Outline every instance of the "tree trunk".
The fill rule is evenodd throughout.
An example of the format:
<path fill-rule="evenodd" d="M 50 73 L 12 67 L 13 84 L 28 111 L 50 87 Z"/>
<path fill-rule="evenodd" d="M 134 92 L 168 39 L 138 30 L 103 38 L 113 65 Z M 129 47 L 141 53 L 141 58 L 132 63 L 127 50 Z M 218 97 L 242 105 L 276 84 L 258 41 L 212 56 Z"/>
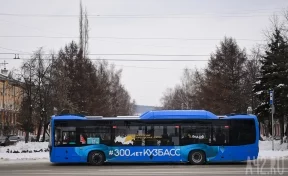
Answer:
<path fill-rule="evenodd" d="M 42 128 L 42 121 L 41 119 L 38 125 L 37 134 L 36 139 L 37 143 L 39 141 Z"/>
<path fill-rule="evenodd" d="M 25 131 L 25 143 L 28 143 L 29 139 L 29 132 L 27 131 Z"/>
<path fill-rule="evenodd" d="M 280 123 L 280 135 L 281 139 L 280 143 L 282 144 L 283 143 L 284 131 L 284 116 L 282 119 L 281 117 L 279 121 Z"/>
<path fill-rule="evenodd" d="M 44 122 L 45 123 L 44 126 L 43 135 L 42 142 L 44 142 L 45 141 L 46 131 L 48 127 L 49 123 L 46 123 L 46 119 Z"/>
<path fill-rule="evenodd" d="M 269 134 L 272 136 L 273 135 L 272 130 L 272 121 L 269 120 L 269 127 L 268 125 L 269 130 Z"/>
<path fill-rule="evenodd" d="M 286 129 L 284 124 L 284 130 L 285 128 L 284 132 L 284 136 L 286 136 L 286 140 L 284 141 L 288 142 L 287 139 L 288 141 L 287 137 L 288 137 L 287 133 L 288 133 L 287 129 L 288 125 L 288 122 L 286 122 Z"/>
<path fill-rule="evenodd" d="M 288 125 L 288 122 L 286 122 L 286 127 L 284 131 L 285 131 L 284 134 L 285 137 L 286 135 L 286 139 L 285 142 L 288 143 L 288 133 L 287 129 Z M 285 126 L 284 125 L 284 127 L 285 127 Z"/>

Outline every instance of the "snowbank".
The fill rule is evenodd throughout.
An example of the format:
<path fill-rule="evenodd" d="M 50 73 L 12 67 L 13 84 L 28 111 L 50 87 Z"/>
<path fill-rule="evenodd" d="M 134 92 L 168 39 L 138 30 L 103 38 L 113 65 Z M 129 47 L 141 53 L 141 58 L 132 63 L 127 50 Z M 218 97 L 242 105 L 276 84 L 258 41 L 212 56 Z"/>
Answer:
<path fill-rule="evenodd" d="M 272 151 L 272 141 L 259 141 L 259 150 L 261 151 L 265 151 L 269 150 Z M 280 140 L 274 140 L 274 150 L 277 151 L 286 151 L 286 150 L 288 151 L 287 147 L 288 145 L 287 143 L 280 144 Z"/>
<path fill-rule="evenodd" d="M 288 158 L 288 154 L 287 143 L 280 144 L 280 140 L 275 140 L 274 143 L 274 152 L 272 149 L 272 141 L 259 141 L 259 157 L 260 159 L 265 158 Z"/>
<path fill-rule="evenodd" d="M 48 152 L 48 142 L 31 142 L 27 143 L 20 141 L 22 142 L 19 142 L 15 145 L 13 145 L 5 147 L 0 147 L 0 153 L 7 153 L 8 150 L 10 152 L 8 153 L 13 153 L 17 152 L 22 153 L 29 153 L 44 152 Z"/>
<path fill-rule="evenodd" d="M 269 159 L 267 158 L 272 159 L 278 159 L 276 158 L 281 159 L 282 157 L 282 159 L 286 158 L 284 159 L 288 159 L 288 151 L 275 151 L 263 150 L 261 151 L 260 149 L 258 157 L 260 159 Z"/>
<path fill-rule="evenodd" d="M 15 145 L 4 147 L 0 147 L 0 163 L 1 161 L 18 160 L 47 160 L 49 157 L 48 143 L 46 142 L 31 142 L 27 143 L 23 142 L 19 142 Z"/>
<path fill-rule="evenodd" d="M 47 152 L 43 152 L 41 153 L 0 153 L 0 161 L 19 160 L 48 160 L 49 158 L 49 153 Z"/>

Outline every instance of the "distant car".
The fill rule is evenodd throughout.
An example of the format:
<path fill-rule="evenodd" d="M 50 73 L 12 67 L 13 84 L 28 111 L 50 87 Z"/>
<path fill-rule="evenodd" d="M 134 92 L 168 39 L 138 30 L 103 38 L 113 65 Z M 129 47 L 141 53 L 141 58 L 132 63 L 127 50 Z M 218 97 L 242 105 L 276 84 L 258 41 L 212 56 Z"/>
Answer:
<path fill-rule="evenodd" d="M 0 136 L 0 146 L 6 146 L 7 140 L 8 137 L 4 136 Z"/>
<path fill-rule="evenodd" d="M 16 144 L 17 142 L 21 141 L 21 137 L 16 135 L 10 135 L 6 136 L 1 136 L 0 139 L 0 146 L 7 146 Z"/>

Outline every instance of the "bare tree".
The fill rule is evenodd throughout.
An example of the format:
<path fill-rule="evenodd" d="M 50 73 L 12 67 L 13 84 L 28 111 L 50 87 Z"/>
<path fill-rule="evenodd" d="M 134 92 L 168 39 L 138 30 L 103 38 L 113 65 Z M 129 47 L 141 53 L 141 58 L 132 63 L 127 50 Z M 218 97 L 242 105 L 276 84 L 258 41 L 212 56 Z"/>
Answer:
<path fill-rule="evenodd" d="M 89 32 L 89 24 L 87 12 L 86 7 L 84 12 L 83 10 L 82 1 L 80 1 L 80 8 L 79 25 L 79 43 L 80 51 L 82 54 L 82 56 L 83 58 L 87 56 L 88 52 L 88 48 Z"/>
<path fill-rule="evenodd" d="M 131 98 L 128 92 L 121 83 L 121 74 L 122 70 L 115 70 L 114 66 L 112 65 L 109 71 L 110 73 L 110 87 L 111 115 L 115 116 L 120 115 L 131 115 L 135 112 L 133 112 L 134 102 L 131 102 Z"/>
<path fill-rule="evenodd" d="M 198 69 L 192 70 L 185 68 L 182 76 L 180 85 L 176 85 L 173 89 L 170 88 L 166 90 L 166 91 L 161 99 L 162 105 L 164 109 L 192 109 L 199 108 L 199 104 L 200 100 L 198 100 L 199 96 L 198 95 L 201 81 L 199 80 L 200 76 Z"/>
<path fill-rule="evenodd" d="M 29 133 L 33 132 L 35 124 L 33 118 L 33 112 L 35 105 L 35 97 L 33 93 L 35 89 L 35 85 L 34 85 L 33 81 L 35 74 L 35 59 L 30 59 L 22 65 L 21 70 L 20 79 L 24 82 L 20 85 L 22 86 L 23 94 L 22 96 L 23 98 L 20 109 L 20 115 L 18 119 L 17 120 L 19 125 L 19 129 L 25 132 L 25 142 L 27 143 L 29 139 Z"/>
<path fill-rule="evenodd" d="M 47 90 L 50 91 L 50 84 L 49 80 L 51 69 L 51 62 L 49 59 L 50 56 L 44 57 L 42 47 L 34 53 L 32 57 L 23 64 L 22 69 L 21 78 L 24 82 L 22 87 L 23 89 L 23 100 L 21 110 L 25 115 L 18 120 L 22 123 L 21 128 L 26 132 L 31 132 L 35 131 L 30 128 L 31 127 L 26 127 L 26 125 L 34 127 L 37 127 L 37 134 L 36 141 L 39 141 L 40 135 L 44 125 L 46 124 L 48 107 L 47 105 L 49 101 L 46 99 L 50 97 L 50 95 L 47 95 Z M 27 104 L 30 106 L 27 108 Z M 28 113 L 27 109 L 29 109 Z M 51 107 L 48 108 L 52 109 Z"/>

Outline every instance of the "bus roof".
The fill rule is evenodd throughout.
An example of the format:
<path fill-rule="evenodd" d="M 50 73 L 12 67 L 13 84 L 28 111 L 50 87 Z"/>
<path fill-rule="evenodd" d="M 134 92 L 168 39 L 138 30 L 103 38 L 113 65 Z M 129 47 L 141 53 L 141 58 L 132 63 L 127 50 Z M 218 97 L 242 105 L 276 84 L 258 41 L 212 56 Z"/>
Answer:
<path fill-rule="evenodd" d="M 149 111 L 145 113 L 140 116 L 140 119 L 146 120 L 151 119 L 218 119 L 218 117 L 214 114 L 208 111 L 204 110 L 161 110 L 157 111 Z"/>
<path fill-rule="evenodd" d="M 149 111 L 145 113 L 140 116 L 121 116 L 113 117 L 91 116 L 84 116 L 76 114 L 66 114 L 54 116 L 51 118 L 54 120 L 128 120 L 126 119 L 133 120 L 155 120 L 159 119 L 163 120 L 168 119 L 180 120 L 197 119 L 248 119 L 246 118 L 258 120 L 256 119 L 258 118 L 254 115 L 240 114 L 233 114 L 221 116 L 217 116 L 214 114 L 208 111 L 204 110 L 158 110 L 154 111 Z"/>
<path fill-rule="evenodd" d="M 252 114 L 231 114 L 233 115 L 228 115 L 224 118 L 227 119 L 253 119 L 257 121 L 258 119 L 256 118 L 258 117 Z"/>

